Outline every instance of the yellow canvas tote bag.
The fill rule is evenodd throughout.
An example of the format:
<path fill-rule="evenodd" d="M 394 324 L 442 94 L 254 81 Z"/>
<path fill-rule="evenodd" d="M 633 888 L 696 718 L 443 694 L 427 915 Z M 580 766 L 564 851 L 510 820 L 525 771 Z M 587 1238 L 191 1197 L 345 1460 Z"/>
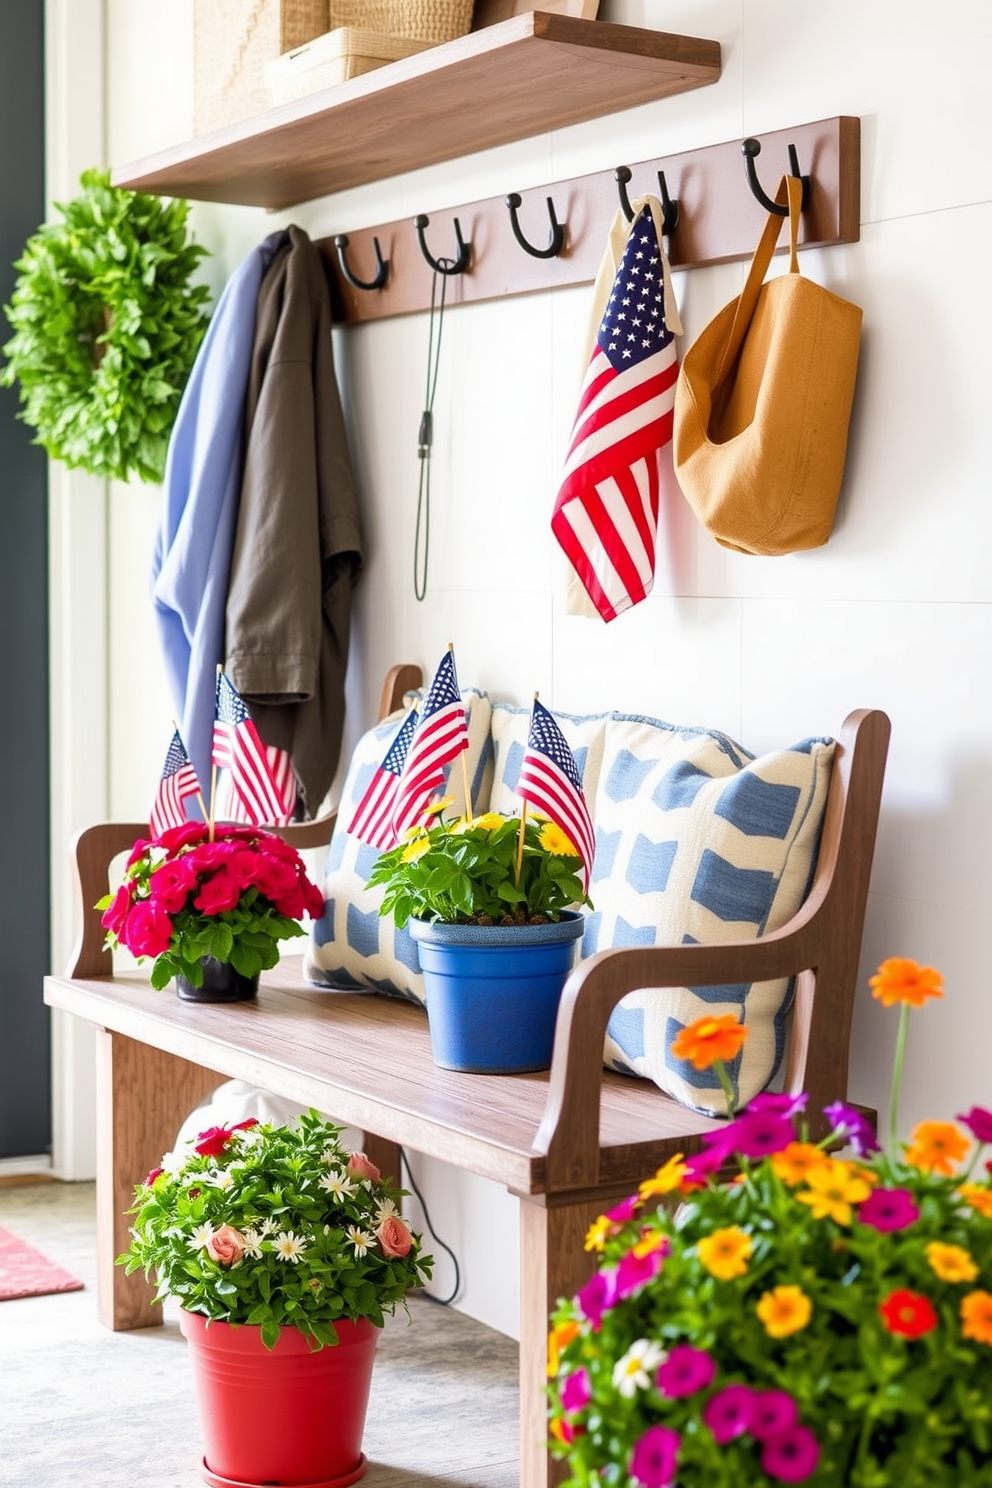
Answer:
<path fill-rule="evenodd" d="M 802 180 L 788 175 L 781 181 L 775 201 L 789 207 L 790 272 L 763 283 L 785 218 L 770 213 L 741 295 L 723 308 L 686 352 L 677 382 L 673 434 L 674 465 L 680 487 L 701 522 L 723 546 L 747 553 L 777 555 L 823 545 L 829 537 L 842 478 L 859 349 L 862 309 L 800 275 L 796 249 L 801 207 Z"/>

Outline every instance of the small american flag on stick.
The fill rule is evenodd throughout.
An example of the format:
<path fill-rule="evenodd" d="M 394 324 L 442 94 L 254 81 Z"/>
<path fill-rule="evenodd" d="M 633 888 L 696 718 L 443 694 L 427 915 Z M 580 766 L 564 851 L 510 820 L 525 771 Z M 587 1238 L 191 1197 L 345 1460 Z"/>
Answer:
<path fill-rule="evenodd" d="M 598 613 L 608 621 L 646 597 L 653 584 L 659 505 L 661 451 L 671 440 L 678 365 L 674 335 L 666 319 L 665 263 L 654 215 L 646 204 L 633 220 L 587 368 L 551 525 L 555 536 Z M 677 332 L 681 328 L 672 301 L 669 316 Z"/>
<path fill-rule="evenodd" d="M 382 762 L 375 772 L 364 793 L 347 830 L 369 845 L 385 850 L 395 845 L 397 839 L 393 823 L 400 777 L 417 725 L 417 709 L 413 706 L 405 717 Z"/>
<path fill-rule="evenodd" d="M 422 705 L 419 721 L 403 769 L 398 790 L 394 818 L 397 841 L 408 831 L 421 823 L 434 795 L 444 784 L 444 766 L 470 746 L 466 715 L 458 687 L 452 651 L 450 647 L 441 660 Z"/>
<path fill-rule="evenodd" d="M 273 774 L 267 751 L 241 697 L 222 670 L 217 675 L 212 761 L 217 770 L 229 770 L 231 788 L 250 825 L 260 825 L 268 823 L 283 824 L 289 819 L 285 799 L 278 781 Z"/>
<path fill-rule="evenodd" d="M 187 820 L 184 802 L 188 796 L 201 794 L 199 783 L 177 728 L 173 734 L 150 814 L 150 828 L 153 836 L 158 837 L 169 828 L 181 825 Z"/>
<path fill-rule="evenodd" d="M 552 714 L 535 697 L 527 744 L 516 788 L 520 797 L 545 815 L 563 831 L 575 847 L 584 867 L 584 887 L 587 892 L 595 851 L 595 830 L 586 804 L 576 763 L 569 746 Z"/>

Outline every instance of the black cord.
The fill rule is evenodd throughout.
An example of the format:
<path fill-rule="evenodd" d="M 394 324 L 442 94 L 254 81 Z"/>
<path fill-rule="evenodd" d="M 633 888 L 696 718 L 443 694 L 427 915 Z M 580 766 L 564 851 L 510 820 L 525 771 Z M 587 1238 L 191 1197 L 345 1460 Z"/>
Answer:
<path fill-rule="evenodd" d="M 438 1305 L 446 1306 L 451 1304 L 457 1295 L 460 1285 L 460 1272 L 457 1260 L 453 1251 L 445 1242 L 438 1237 L 433 1227 L 426 1204 L 414 1178 L 404 1149 L 399 1147 L 401 1165 L 405 1172 L 411 1189 L 423 1212 L 426 1226 L 435 1244 L 441 1247 L 450 1257 L 454 1268 L 455 1284 L 449 1296 L 444 1298 L 437 1297 L 424 1289 L 420 1294 L 427 1300 Z"/>
<path fill-rule="evenodd" d="M 432 279 L 425 402 L 418 435 L 418 456 L 420 463 L 417 504 L 414 561 L 414 590 L 416 599 L 422 602 L 426 594 L 429 550 L 430 506 L 430 460 L 433 441 L 433 405 L 437 381 L 447 275 L 436 269 Z M 439 278 L 441 282 L 440 303 L 437 312 L 437 331 L 435 344 L 435 298 Z M 454 260 L 442 259 L 438 262 L 443 267 L 453 264 Z M 420 557 L 422 527 L 423 531 L 423 563 Z"/>

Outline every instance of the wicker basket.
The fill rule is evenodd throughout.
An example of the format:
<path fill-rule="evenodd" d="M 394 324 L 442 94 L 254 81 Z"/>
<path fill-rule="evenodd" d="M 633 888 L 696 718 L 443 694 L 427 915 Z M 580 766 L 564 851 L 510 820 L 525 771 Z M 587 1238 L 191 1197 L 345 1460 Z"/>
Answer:
<path fill-rule="evenodd" d="M 416 39 L 431 45 L 443 43 L 469 32 L 472 20 L 473 0 L 330 0 L 331 26 L 363 28 L 390 36 Z"/>
<path fill-rule="evenodd" d="M 194 132 L 198 135 L 263 111 L 270 106 L 264 69 L 270 60 L 329 31 L 329 0 L 194 0 Z"/>
<path fill-rule="evenodd" d="M 370 31 L 351 28 L 339 28 L 269 62 L 265 70 L 269 101 L 275 106 L 364 74 L 388 63 L 414 54 L 428 47 L 431 43 L 404 38 L 394 38 Z"/>

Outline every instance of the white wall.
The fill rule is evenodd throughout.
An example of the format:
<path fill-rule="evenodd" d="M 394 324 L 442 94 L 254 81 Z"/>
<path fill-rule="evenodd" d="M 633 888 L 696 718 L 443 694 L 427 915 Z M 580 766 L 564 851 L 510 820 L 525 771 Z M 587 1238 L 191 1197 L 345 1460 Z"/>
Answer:
<path fill-rule="evenodd" d="M 216 286 L 261 235 L 291 219 L 320 236 L 839 113 L 862 117 L 862 240 L 857 245 L 803 254 L 802 270 L 865 308 L 862 361 L 844 490 L 831 543 L 817 552 L 768 560 L 726 553 L 699 528 L 674 485 L 667 491 L 654 595 L 610 626 L 564 615 L 556 595 L 557 556 L 547 525 L 573 410 L 589 293 L 580 288 L 454 310 L 446 320 L 436 403 L 430 587 L 423 605 L 412 596 L 412 554 L 417 475 L 415 448 L 425 375 L 427 320 L 422 314 L 335 334 L 361 487 L 369 557 L 358 600 L 352 730 L 368 723 L 385 666 L 400 659 L 432 667 L 449 639 L 455 641 L 461 679 L 518 702 L 540 695 L 569 711 L 614 706 L 727 729 L 754 751 L 836 728 L 850 708 L 875 704 L 891 714 L 893 738 L 862 958 L 862 982 L 886 955 L 909 955 L 942 968 L 949 995 L 916 1016 L 911 1034 L 902 1125 L 990 1100 L 986 1056 L 992 1031 L 983 952 L 989 885 L 986 845 L 992 826 L 992 612 L 990 475 L 983 423 L 989 396 L 987 245 L 992 234 L 992 107 L 986 74 L 992 47 L 992 9 L 982 0 L 940 8 L 920 0 L 604 0 L 600 18 L 719 39 L 724 75 L 713 87 L 312 203 L 277 217 L 242 209 L 196 208 L 196 231 L 215 253 L 208 272 Z M 110 805 L 115 814 L 145 811 L 167 737 L 171 705 L 162 685 L 135 687 L 135 671 L 157 676 L 146 577 L 159 493 L 115 487 L 110 500 Z M 110 159 L 121 164 L 191 132 L 189 5 L 168 0 L 107 0 L 107 128 Z M 517 1331 L 512 1202 L 500 1190 L 436 1164 L 416 1163 L 435 1221 L 462 1261 L 464 1309 L 510 1333 Z M 855 1017 L 851 1095 L 884 1106 L 894 1025 L 862 989 Z M 675 276 L 689 339 L 741 285 L 742 267 L 730 265 Z"/>

